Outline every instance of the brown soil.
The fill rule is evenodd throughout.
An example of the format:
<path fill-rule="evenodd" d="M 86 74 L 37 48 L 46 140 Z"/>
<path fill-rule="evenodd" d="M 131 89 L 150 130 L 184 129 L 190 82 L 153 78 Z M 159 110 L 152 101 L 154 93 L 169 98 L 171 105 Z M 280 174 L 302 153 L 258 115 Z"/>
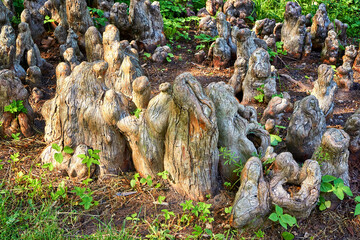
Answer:
<path fill-rule="evenodd" d="M 136 190 L 131 189 L 130 182 L 134 173 L 124 173 L 120 176 L 114 176 L 92 182 L 88 185 L 94 192 L 95 199 L 101 204 L 85 212 L 81 206 L 64 205 L 64 216 L 74 209 L 81 213 L 77 222 L 71 226 L 65 222 L 63 227 L 75 230 L 79 234 L 92 234 L 98 227 L 99 221 L 106 223 L 111 222 L 115 229 L 120 230 L 126 217 L 134 213 L 138 213 L 139 217 L 145 220 L 137 223 L 139 233 L 144 236 L 148 233 L 149 225 L 160 214 L 159 221 L 164 222 L 161 210 L 166 209 L 175 213 L 176 217 L 170 225 L 179 240 L 184 238 L 193 231 L 192 227 L 186 226 L 177 229 L 177 222 L 183 213 L 180 204 L 187 200 L 174 191 L 164 180 L 159 179 L 153 180 L 162 184 L 160 188 L 136 186 Z M 165 82 L 173 82 L 177 75 L 186 71 L 191 73 L 205 86 L 211 82 L 228 81 L 234 72 L 233 67 L 223 70 L 217 70 L 211 67 L 209 60 L 201 64 L 195 63 L 194 56 L 196 45 L 196 41 L 180 42 L 172 44 L 174 57 L 170 63 L 154 63 L 140 53 L 141 64 L 152 85 L 154 95 L 158 92 L 159 84 Z M 321 212 L 316 208 L 307 219 L 298 220 L 299 227 L 294 227 L 288 230 L 295 235 L 295 239 L 360 239 L 360 218 L 352 216 L 356 203 L 351 199 L 344 199 L 334 209 Z M 8 160 L 11 154 L 20 152 L 21 166 L 11 169 L 11 164 L 5 162 L 4 169 L 0 171 L 0 179 L 16 179 L 15 171 L 20 170 L 26 173 L 30 172 L 34 176 L 42 176 L 44 170 L 40 166 L 39 154 L 46 145 L 42 136 L 39 132 L 36 136 L 18 141 L 11 141 L 7 139 L 0 141 L 0 159 Z M 319 53 L 312 53 L 308 59 L 296 60 L 284 56 L 276 62 L 280 74 L 287 74 L 296 80 L 300 81 L 311 89 L 313 83 L 317 78 L 317 68 L 321 63 Z M 331 127 L 342 128 L 346 120 L 354 111 L 360 107 L 360 85 L 356 84 L 353 90 L 349 92 L 339 90 L 336 96 L 334 116 L 326 123 Z M 235 196 L 235 192 L 223 190 L 216 197 L 212 196 L 207 202 L 212 204 L 211 215 L 215 221 L 206 227 L 212 229 L 213 233 L 222 233 L 229 228 L 229 215 L 224 212 L 225 207 L 230 207 Z M 57 64 L 61 61 L 58 55 L 58 43 L 49 48 L 40 47 L 43 57 L 49 62 L 53 64 L 54 68 L 45 73 L 44 85 L 43 89 L 46 93 L 47 98 L 52 98 L 56 85 L 54 70 Z M 277 87 L 279 91 L 288 91 L 293 103 L 309 94 L 283 77 L 279 78 Z M 360 161 L 350 158 L 349 167 L 351 179 L 351 188 L 355 196 L 359 195 L 360 183 Z M 51 172 L 43 176 L 43 184 L 52 182 L 55 187 L 62 179 L 67 183 L 69 197 L 76 197 L 69 191 L 74 186 L 84 186 L 83 184 L 67 179 L 58 172 Z M 279 239 L 283 230 L 280 225 L 267 221 L 262 228 L 265 233 L 265 239 Z M 250 239 L 255 231 L 239 231 L 238 237 L 242 236 Z M 266 105 L 262 104 L 255 104 L 260 118 Z M 165 204 L 154 204 L 159 196 L 165 196 Z M 285 151 L 285 146 L 283 142 L 275 149 L 279 151 Z M 282 125 L 287 128 L 289 113 L 284 118 Z M 286 129 L 280 129 L 280 135 L 283 139 L 286 134 Z M 127 196 L 121 194 L 133 191 L 137 191 Z M 133 225 L 132 221 L 127 221 L 126 226 Z M 297 189 L 289 189 L 289 191 L 297 191 Z M 192 219 L 189 223 L 193 223 L 196 219 Z M 189 33 L 192 37 L 194 32 Z"/>

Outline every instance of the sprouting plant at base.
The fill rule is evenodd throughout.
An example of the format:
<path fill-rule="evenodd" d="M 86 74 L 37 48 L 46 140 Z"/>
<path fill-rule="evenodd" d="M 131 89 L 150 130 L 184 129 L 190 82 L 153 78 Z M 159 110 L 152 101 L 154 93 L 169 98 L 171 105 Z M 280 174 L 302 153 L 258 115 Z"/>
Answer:
<path fill-rule="evenodd" d="M 320 192 L 323 193 L 329 193 L 331 192 L 335 194 L 338 198 L 338 199 L 343 200 L 346 194 L 349 196 L 353 196 L 353 194 L 351 190 L 348 186 L 344 185 L 344 181 L 342 179 L 329 175 L 324 175 L 323 177 L 322 175 L 322 180 L 320 188 Z M 319 210 L 323 211 L 331 206 L 331 201 L 327 201 L 324 197 L 325 196 L 320 196 L 318 204 L 319 206 Z"/>
<path fill-rule="evenodd" d="M 53 143 L 51 147 L 57 152 L 55 154 L 54 152 L 54 157 L 55 161 L 59 163 L 60 165 L 63 161 L 63 153 L 71 154 L 75 151 L 73 149 L 68 146 L 65 146 L 62 151 L 61 148 L 58 144 L 54 143 Z M 51 172 L 54 168 L 54 167 L 53 163 L 49 162 L 51 163 L 46 163 L 42 165 L 42 168 L 48 168 Z"/>
<path fill-rule="evenodd" d="M 100 162 L 98 161 L 100 158 L 98 154 L 99 152 L 100 154 L 101 150 L 96 150 L 88 149 L 88 154 L 90 155 L 80 154 L 77 156 L 82 159 L 82 163 L 86 165 L 88 169 L 88 178 L 90 178 L 90 169 L 92 164 L 100 165 Z"/>
<path fill-rule="evenodd" d="M 266 159 L 263 163 L 264 169 L 264 174 L 267 175 L 270 171 L 272 167 L 275 160 L 275 158 L 270 158 Z"/>
<path fill-rule="evenodd" d="M 69 189 L 65 186 L 65 182 L 63 180 L 58 186 L 57 191 L 55 192 L 51 192 L 51 198 L 55 201 L 61 197 L 64 199 L 67 197 L 67 189 Z"/>
<path fill-rule="evenodd" d="M 160 177 L 165 180 L 168 179 L 169 173 L 169 172 L 165 170 L 162 172 L 157 173 L 158 176 L 162 176 Z"/>
<path fill-rule="evenodd" d="M 140 113 L 143 111 L 139 108 L 137 108 L 134 112 L 130 113 L 133 115 L 137 118 L 140 118 Z"/>
<path fill-rule="evenodd" d="M 356 196 L 358 197 L 354 197 L 356 198 L 354 199 L 357 204 L 355 208 L 354 216 L 356 216 L 360 214 L 360 196 Z"/>
<path fill-rule="evenodd" d="M 84 209 L 88 210 L 91 206 L 96 206 L 100 203 L 98 201 L 94 201 L 92 196 L 93 192 L 88 188 L 84 188 L 76 187 L 71 192 L 76 194 L 82 200 L 79 204 L 79 205 L 83 205 Z"/>
<path fill-rule="evenodd" d="M 278 144 L 278 143 L 282 142 L 282 138 L 277 135 L 273 134 L 270 134 L 270 140 L 271 146 L 277 146 Z"/>
<path fill-rule="evenodd" d="M 259 93 L 258 95 L 254 96 L 254 99 L 261 103 L 262 102 L 264 101 L 264 95 L 265 97 L 264 90 L 264 84 L 261 85 L 261 86 L 256 89 Z"/>
<path fill-rule="evenodd" d="M 16 134 L 12 133 L 12 135 L 11 135 L 14 140 L 19 140 L 20 138 L 19 139 L 20 133 L 14 133 Z"/>
<path fill-rule="evenodd" d="M 23 102 L 22 100 L 13 100 L 10 104 L 4 107 L 4 112 L 9 112 L 16 115 L 16 117 L 19 113 L 24 112 L 22 113 L 27 113 L 27 109 L 24 107 Z"/>
<path fill-rule="evenodd" d="M 170 59 L 174 57 L 175 56 L 171 53 L 168 53 L 168 56 L 166 58 L 167 62 L 171 62 L 172 60 Z"/>
<path fill-rule="evenodd" d="M 243 171 L 244 166 L 241 160 L 237 158 L 240 158 L 234 155 L 236 154 L 233 152 L 232 152 L 225 147 L 220 147 L 219 152 L 220 152 L 219 156 L 223 156 L 224 160 L 225 160 L 224 165 L 234 165 L 235 167 L 233 171 L 239 178 L 241 174 L 242 169 Z M 240 179 L 240 178 L 232 185 L 231 183 L 227 182 L 224 183 L 225 186 L 230 188 L 230 189 L 235 186 L 235 185 Z"/>
<path fill-rule="evenodd" d="M 318 161 L 319 165 L 321 166 L 322 163 L 330 160 L 330 155 L 320 146 L 315 150 L 314 157 L 315 155 L 315 159 L 314 160 Z"/>
<path fill-rule="evenodd" d="M 49 23 L 55 22 L 55 20 L 51 18 L 47 15 L 46 15 L 44 19 L 44 24 Z"/>
<path fill-rule="evenodd" d="M 283 211 L 283 209 L 277 205 L 275 205 L 275 212 L 270 215 L 269 218 L 271 221 L 275 222 L 279 222 L 282 227 L 284 227 L 287 231 L 288 226 L 292 227 L 297 224 L 296 218 L 288 214 L 284 214 Z M 283 232 L 282 235 L 286 240 L 290 240 L 294 238 L 294 235 L 288 232 Z"/>

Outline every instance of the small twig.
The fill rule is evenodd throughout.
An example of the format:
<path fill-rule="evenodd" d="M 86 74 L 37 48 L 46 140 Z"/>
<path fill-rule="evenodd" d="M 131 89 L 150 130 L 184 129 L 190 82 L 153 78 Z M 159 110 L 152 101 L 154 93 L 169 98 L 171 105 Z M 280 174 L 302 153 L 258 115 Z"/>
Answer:
<path fill-rule="evenodd" d="M 301 82 L 294 79 L 290 76 L 287 74 L 281 74 L 279 75 L 285 78 L 289 81 L 295 84 L 301 88 L 302 88 L 302 90 L 306 92 L 311 90 L 311 88 L 310 87 L 306 85 Z"/>

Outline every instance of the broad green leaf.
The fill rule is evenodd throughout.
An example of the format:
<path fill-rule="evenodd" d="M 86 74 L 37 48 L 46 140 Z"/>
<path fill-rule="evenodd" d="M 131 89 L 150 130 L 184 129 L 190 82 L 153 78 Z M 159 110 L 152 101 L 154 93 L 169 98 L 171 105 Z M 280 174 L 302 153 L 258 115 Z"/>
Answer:
<path fill-rule="evenodd" d="M 345 199 L 344 198 L 344 193 L 342 189 L 341 188 L 337 188 L 332 192 L 341 200 Z"/>
<path fill-rule="evenodd" d="M 333 185 L 327 182 L 322 182 L 320 187 L 320 191 L 323 192 L 329 192 L 333 189 Z"/>
<path fill-rule="evenodd" d="M 71 154 L 75 151 L 73 149 L 68 146 L 65 146 L 63 150 L 64 152 L 68 154 Z"/>
<path fill-rule="evenodd" d="M 63 157 L 62 153 L 55 153 L 54 155 L 54 159 L 57 160 L 55 161 L 61 164 L 63 161 Z"/>
<path fill-rule="evenodd" d="M 296 224 L 296 218 L 288 214 L 285 214 L 280 217 L 284 222 L 290 224 L 288 225 L 292 226 Z"/>
<path fill-rule="evenodd" d="M 344 184 L 343 180 L 340 178 L 336 178 L 338 179 L 334 180 L 334 185 L 337 186 L 343 186 Z"/>
<path fill-rule="evenodd" d="M 353 196 L 353 194 L 351 190 L 348 186 L 343 186 L 342 189 L 348 196 Z"/>
<path fill-rule="evenodd" d="M 86 155 L 84 154 L 80 154 L 76 156 L 80 158 L 82 159 L 86 158 Z"/>
<path fill-rule="evenodd" d="M 136 185 L 136 180 L 132 179 L 130 182 L 130 185 L 133 189 Z"/>
<path fill-rule="evenodd" d="M 283 214 L 283 209 L 277 205 L 275 205 L 275 210 L 278 216 L 284 215 Z"/>
<path fill-rule="evenodd" d="M 294 239 L 294 235 L 291 233 L 288 232 L 284 232 L 283 231 L 282 236 L 285 240 L 290 240 Z"/>
<path fill-rule="evenodd" d="M 337 178 L 333 176 L 329 175 L 325 175 L 323 176 L 322 177 L 322 182 L 328 183 L 329 182 L 336 180 Z"/>
<path fill-rule="evenodd" d="M 356 196 L 358 197 L 354 197 L 356 198 L 354 199 L 356 202 L 360 202 L 360 196 Z"/>
<path fill-rule="evenodd" d="M 279 218 L 278 217 L 276 213 L 272 213 L 269 217 L 269 219 L 275 222 L 278 221 Z"/>
<path fill-rule="evenodd" d="M 287 223 L 285 223 L 280 217 L 279 220 L 280 225 L 286 229 L 287 229 Z"/>
<path fill-rule="evenodd" d="M 360 204 L 357 204 L 355 208 L 354 216 L 356 216 L 360 214 Z"/>
<path fill-rule="evenodd" d="M 52 148 L 58 152 L 61 152 L 61 149 L 59 145 L 55 143 L 53 143 L 52 146 Z"/>
<path fill-rule="evenodd" d="M 277 136 L 279 135 L 270 134 L 270 141 L 272 146 L 277 146 L 279 142 L 283 141 L 282 140 L 281 137 Z"/>

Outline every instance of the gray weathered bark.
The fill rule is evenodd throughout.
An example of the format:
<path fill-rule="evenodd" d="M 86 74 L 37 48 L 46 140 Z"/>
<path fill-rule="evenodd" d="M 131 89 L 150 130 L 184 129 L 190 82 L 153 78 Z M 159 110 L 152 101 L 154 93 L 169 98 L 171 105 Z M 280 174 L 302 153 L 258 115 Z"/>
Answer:
<path fill-rule="evenodd" d="M 339 41 L 335 32 L 336 31 L 330 30 L 328 33 L 328 35 L 325 40 L 322 51 L 321 52 L 321 59 L 324 63 L 332 65 L 335 65 L 338 59 L 339 51 Z"/>
<path fill-rule="evenodd" d="M 275 157 L 273 175 L 270 181 L 270 195 L 272 204 L 277 205 L 283 208 L 285 213 L 287 213 L 297 218 L 307 218 L 310 214 L 312 210 L 316 207 L 320 194 L 321 174 L 320 167 L 317 161 L 311 160 L 306 160 L 300 170 L 298 163 L 293 158 L 291 153 L 287 152 L 283 152 Z M 285 183 L 296 187 L 295 189 L 286 191 L 284 187 Z M 296 189 L 299 185 L 300 189 Z"/>
<path fill-rule="evenodd" d="M 345 185 L 350 186 L 349 183 L 350 178 L 348 169 L 349 147 L 350 137 L 344 130 L 332 128 L 329 128 L 324 134 L 320 145 L 314 153 L 312 159 L 316 160 L 320 163 L 321 171 L 322 175 L 330 175 L 334 176 L 343 180 Z"/>
<path fill-rule="evenodd" d="M 252 157 L 247 161 L 241 174 L 241 184 L 235 198 L 231 214 L 231 225 L 236 228 L 251 227 L 256 227 L 261 225 L 264 220 L 266 216 L 270 211 L 270 207 L 269 184 L 264 180 L 262 167 L 262 163 L 258 157 Z"/>
<path fill-rule="evenodd" d="M 264 96 L 264 102 L 269 102 L 273 94 L 276 94 L 276 81 L 275 76 L 271 75 L 273 69 L 270 63 L 269 53 L 263 48 L 258 48 L 253 52 L 249 61 L 247 73 L 244 80 L 242 85 L 243 95 L 242 103 L 245 104 L 255 101 L 254 97 L 261 93 L 256 89 L 262 88 Z"/>
<path fill-rule="evenodd" d="M 296 58 L 300 58 L 306 56 L 311 53 L 308 51 L 309 47 L 311 52 L 311 42 L 310 35 L 306 30 L 305 21 L 305 16 L 301 15 L 301 8 L 298 3 L 294 2 L 287 2 L 284 17 L 284 22 L 281 31 L 281 41 L 284 43 L 283 48 L 287 51 L 289 55 L 291 55 Z"/>
<path fill-rule="evenodd" d="M 325 117 L 319 106 L 318 100 L 315 96 L 311 95 L 295 102 L 294 111 L 291 118 L 288 128 L 286 139 L 286 144 L 289 151 L 293 154 L 295 159 L 299 161 L 304 161 L 310 158 L 315 150 L 319 145 L 321 141 L 322 136 L 326 130 L 326 122 Z"/>
<path fill-rule="evenodd" d="M 315 49 L 322 49 L 329 30 L 330 20 L 328 17 L 326 9 L 326 5 L 324 3 L 320 4 L 316 13 L 312 19 L 311 32 L 311 37 L 314 50 Z"/>
<path fill-rule="evenodd" d="M 214 103 L 216 112 L 217 124 L 219 131 L 219 136 L 218 147 L 226 147 L 226 149 L 232 152 L 237 157 L 234 160 L 243 164 L 255 153 L 263 155 L 270 144 L 270 139 L 269 135 L 258 123 L 256 117 L 256 111 L 253 107 L 241 105 L 235 97 L 232 87 L 222 82 L 217 83 L 211 83 L 206 89 L 206 93 Z M 219 167 L 220 174 L 225 181 L 234 182 L 238 180 L 238 175 L 232 171 L 236 169 L 235 163 L 224 165 L 225 161 L 223 157 L 221 157 Z M 250 141 L 255 139 L 255 142 Z"/>
<path fill-rule="evenodd" d="M 323 112 L 325 116 L 325 117 L 330 118 L 332 115 L 334 106 L 334 102 L 335 94 L 337 90 L 337 85 L 334 80 L 334 71 L 331 66 L 324 64 L 323 64 L 319 66 L 318 71 L 318 79 L 314 82 L 314 87 L 311 93 L 313 95 L 318 99 L 320 108 Z"/>
<path fill-rule="evenodd" d="M 334 79 L 337 84 L 339 88 L 344 88 L 344 90 L 349 91 L 352 87 L 354 82 L 353 73 L 352 67 L 356 57 L 357 53 L 357 51 L 354 45 L 350 45 L 345 48 L 345 54 L 343 57 L 343 64 L 337 68 L 337 70 L 336 75 Z"/>

